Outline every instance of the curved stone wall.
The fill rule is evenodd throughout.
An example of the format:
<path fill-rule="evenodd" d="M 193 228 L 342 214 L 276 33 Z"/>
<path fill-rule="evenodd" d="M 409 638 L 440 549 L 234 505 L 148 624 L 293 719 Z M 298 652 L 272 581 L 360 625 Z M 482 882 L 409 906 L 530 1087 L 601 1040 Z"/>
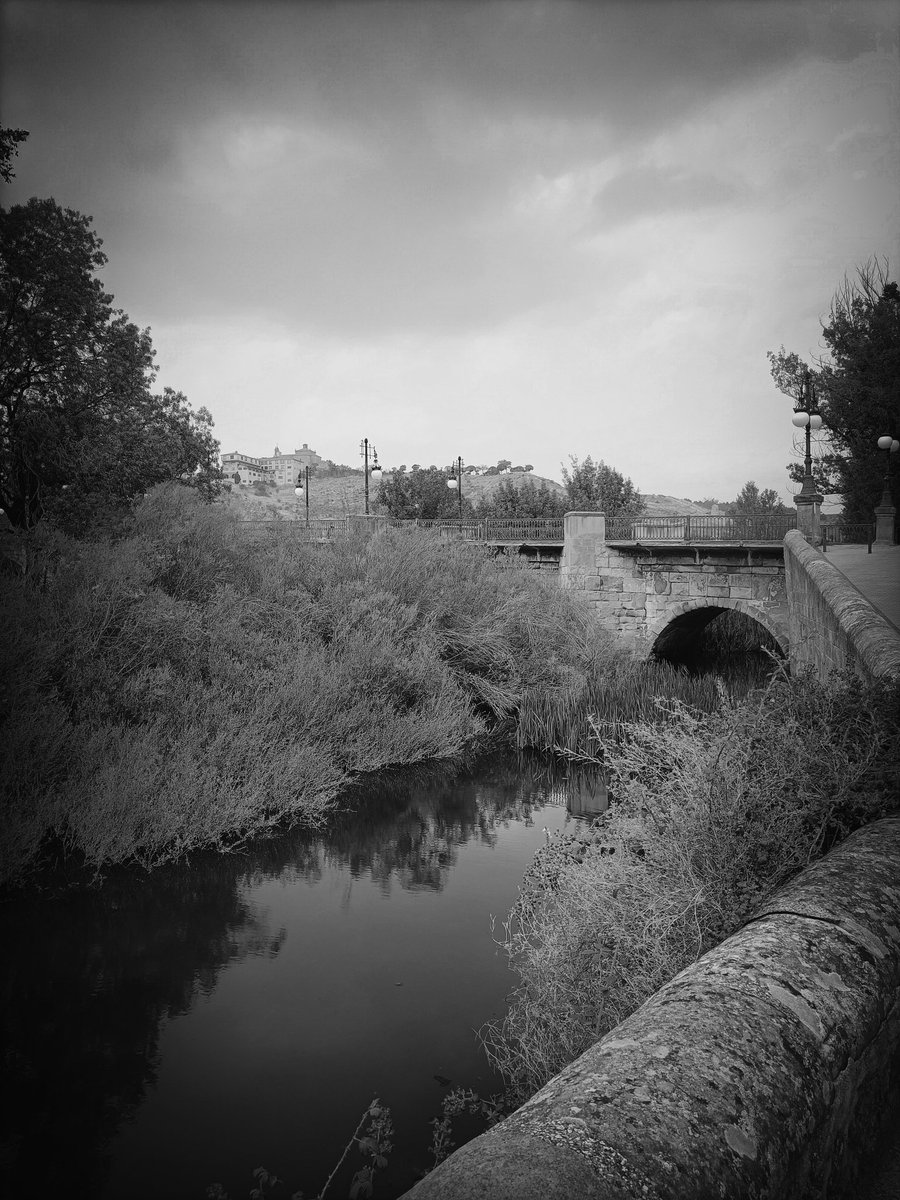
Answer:
<path fill-rule="evenodd" d="M 787 533 L 784 543 L 790 637 L 791 666 L 802 669 L 812 667 L 820 678 L 826 678 L 830 672 L 849 668 L 868 679 L 900 675 L 900 635 L 869 603 L 862 595 L 825 557 L 808 544 L 798 531 Z"/>
<path fill-rule="evenodd" d="M 850 1194 L 861 1161 L 865 1160 L 896 1077 L 900 1043 L 900 817 L 891 817 L 862 829 L 779 891 L 751 922 L 670 982 L 497 1127 L 459 1149 L 406 1195 L 417 1200 L 696 1200 L 741 1196 L 757 1200 L 824 1200 Z"/>

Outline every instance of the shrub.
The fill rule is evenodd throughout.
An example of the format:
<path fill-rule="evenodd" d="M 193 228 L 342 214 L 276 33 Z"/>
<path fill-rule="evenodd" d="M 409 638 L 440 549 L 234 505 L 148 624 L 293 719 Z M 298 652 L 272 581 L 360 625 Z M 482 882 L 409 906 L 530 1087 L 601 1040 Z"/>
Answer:
<path fill-rule="evenodd" d="M 51 839 L 96 871 L 123 860 L 151 866 L 201 845 L 225 846 L 284 821 L 319 823 L 353 781 L 388 767 L 459 756 L 490 728 L 516 710 L 528 685 L 539 679 L 552 685 L 574 677 L 593 653 L 586 615 L 576 600 L 526 573 L 504 571 L 477 550 L 404 530 L 317 546 L 294 541 L 289 529 L 256 536 L 243 530 L 225 506 L 205 505 L 187 488 L 156 488 L 137 509 L 125 536 L 81 542 L 39 528 L 30 545 L 30 567 L 23 578 L 5 577 L 0 584 L 0 616 L 11 633 L 3 651 L 9 687 L 0 696 L 0 764 L 6 838 L 0 880 L 19 882 L 40 862 L 40 848 Z"/>
<path fill-rule="evenodd" d="M 553 836 L 536 857 L 506 923 L 504 945 L 519 980 L 506 1019 L 481 1031 L 490 1057 L 502 1073 L 516 1102 L 522 1101 L 692 961 L 740 927 L 765 896 L 855 828 L 896 808 L 900 794 L 900 691 L 895 683 L 865 686 L 853 677 L 824 683 L 779 675 L 762 695 L 702 717 L 676 701 L 663 702 L 668 720 L 630 724 L 622 741 L 611 740 L 598 729 L 616 801 L 592 827 Z"/>

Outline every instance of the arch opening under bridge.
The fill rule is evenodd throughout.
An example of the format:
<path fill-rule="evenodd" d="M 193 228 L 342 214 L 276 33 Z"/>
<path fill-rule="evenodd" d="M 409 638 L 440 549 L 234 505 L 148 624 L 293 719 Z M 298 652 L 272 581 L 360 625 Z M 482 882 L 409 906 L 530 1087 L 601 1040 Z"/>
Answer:
<path fill-rule="evenodd" d="M 752 638 L 754 623 L 761 647 L 770 649 L 787 659 L 789 651 L 789 637 L 787 627 L 762 606 L 747 601 L 718 597 L 709 599 L 693 598 L 670 605 L 648 627 L 643 657 L 666 660 L 681 663 L 689 661 L 702 641 L 702 635 L 715 620 L 728 612 L 739 613 L 747 624 L 748 638 Z"/>

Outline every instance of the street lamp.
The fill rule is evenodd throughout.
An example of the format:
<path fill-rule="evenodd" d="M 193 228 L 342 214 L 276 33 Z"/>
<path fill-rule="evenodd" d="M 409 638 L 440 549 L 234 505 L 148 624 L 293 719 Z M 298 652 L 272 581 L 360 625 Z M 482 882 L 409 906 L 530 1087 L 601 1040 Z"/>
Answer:
<path fill-rule="evenodd" d="M 805 445 L 804 476 L 800 496 L 815 494 L 816 489 L 812 478 L 811 431 L 820 429 L 823 423 L 821 415 L 818 413 L 814 387 L 810 374 L 807 370 L 801 382 L 800 393 L 792 420 L 794 427 L 805 430 Z"/>
<path fill-rule="evenodd" d="M 360 444 L 360 453 L 364 460 L 365 502 L 365 514 L 369 516 L 369 477 L 376 481 L 380 481 L 382 477 L 382 471 L 378 463 L 377 451 L 373 443 L 370 447 L 369 439 L 364 438 Z M 371 471 L 369 465 L 369 453 L 371 449 L 373 464 Z"/>
<path fill-rule="evenodd" d="M 792 419 L 795 428 L 804 430 L 805 436 L 804 474 L 801 490 L 793 499 L 797 509 L 797 527 L 813 544 L 819 539 L 820 506 L 824 497 L 817 492 L 812 474 L 811 431 L 821 429 L 823 422 L 817 408 L 814 386 L 810 372 L 806 370 L 801 380 L 799 394 Z"/>
<path fill-rule="evenodd" d="M 295 495 L 299 498 L 305 496 L 306 525 L 309 526 L 309 467 L 305 466 L 303 470 L 297 475 L 297 484 L 295 488 Z"/>
<path fill-rule="evenodd" d="M 891 456 L 900 450 L 900 442 L 889 435 L 885 435 L 878 438 L 877 442 L 878 448 L 886 452 L 886 457 L 883 492 L 881 507 L 893 505 L 890 491 L 890 478 Z"/>
<path fill-rule="evenodd" d="M 463 500 L 461 483 L 462 473 L 462 460 L 460 455 L 456 461 L 456 477 L 451 476 L 447 481 L 447 485 L 448 489 L 457 491 L 458 501 L 459 520 L 462 521 L 462 504 Z"/>

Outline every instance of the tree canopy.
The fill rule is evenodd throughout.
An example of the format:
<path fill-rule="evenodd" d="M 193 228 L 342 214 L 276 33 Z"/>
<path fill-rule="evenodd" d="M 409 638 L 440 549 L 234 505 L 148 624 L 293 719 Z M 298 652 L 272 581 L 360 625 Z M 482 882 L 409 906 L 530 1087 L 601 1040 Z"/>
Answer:
<path fill-rule="evenodd" d="M 376 505 L 390 516 L 396 518 L 414 518 L 427 519 L 454 518 L 459 516 L 459 495 L 456 489 L 448 488 L 447 483 L 451 472 L 432 466 L 425 469 L 415 463 L 408 472 L 397 470 L 384 475 L 375 498 Z M 472 506 L 464 491 L 462 505 L 463 516 L 472 516 Z"/>
<path fill-rule="evenodd" d="M 126 510 L 131 500 L 159 482 L 175 479 L 194 484 L 209 497 L 222 485 L 210 415 L 205 409 L 193 412 L 183 394 L 167 388 L 153 395 L 154 353 L 148 329 L 139 329 L 104 291 L 97 274 L 107 261 L 89 217 L 59 206 L 53 199 L 31 199 L 24 205 L 0 210 L 0 504 L 14 527 L 28 528 L 47 515 L 74 532 Z"/>
<path fill-rule="evenodd" d="M 544 480 L 538 487 L 533 479 L 524 478 L 518 486 L 512 479 L 504 478 L 493 493 L 481 497 L 476 507 L 476 516 L 484 518 L 504 518 L 511 517 L 538 518 L 563 516 L 569 507 L 565 495 L 550 489 Z"/>
<path fill-rule="evenodd" d="M 785 506 L 774 489 L 760 489 L 752 479 L 746 483 L 734 501 L 726 503 L 722 506 L 725 513 L 732 516 L 743 516 L 753 518 L 789 518 L 792 514 L 792 510 Z"/>
<path fill-rule="evenodd" d="M 581 463 L 573 454 L 570 458 L 570 468 L 562 467 L 562 473 L 568 496 L 567 508 L 571 511 L 601 511 L 609 518 L 638 516 L 644 507 L 643 499 L 631 480 L 601 460 L 595 463 L 589 454 Z"/>
<path fill-rule="evenodd" d="M 900 288 L 889 278 L 888 263 L 873 259 L 858 269 L 854 280 L 846 277 L 835 293 L 822 332 L 828 351 L 811 370 L 796 354 L 783 349 L 768 354 L 773 379 L 780 390 L 796 402 L 804 374 L 809 370 L 826 436 L 827 449 L 818 456 L 813 468 L 816 485 L 823 494 L 842 496 L 845 516 L 850 521 L 869 521 L 882 493 L 886 465 L 885 455 L 876 448 L 879 436 L 900 437 Z M 896 505 L 900 470 L 896 454 L 890 468 L 892 493 Z M 795 483 L 802 479 L 802 464 L 794 463 L 787 467 Z"/>
<path fill-rule="evenodd" d="M 0 128 L 0 178 L 5 182 L 10 182 L 14 175 L 12 160 L 18 153 L 18 144 L 26 140 L 28 136 L 28 131 L 5 128 Z"/>

